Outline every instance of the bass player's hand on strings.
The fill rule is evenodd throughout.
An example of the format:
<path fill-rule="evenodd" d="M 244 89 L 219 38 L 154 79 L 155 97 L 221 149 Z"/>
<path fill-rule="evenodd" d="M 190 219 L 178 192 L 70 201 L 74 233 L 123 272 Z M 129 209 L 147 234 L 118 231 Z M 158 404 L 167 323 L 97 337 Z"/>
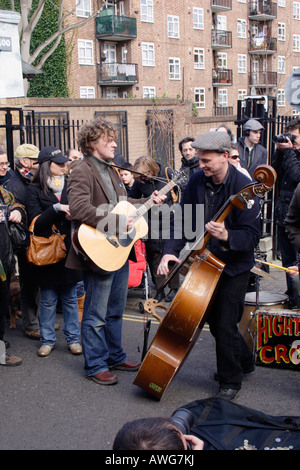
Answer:
<path fill-rule="evenodd" d="M 178 263 L 180 263 L 180 261 L 175 255 L 167 254 L 163 256 L 158 267 L 157 272 L 158 275 L 164 275 L 168 274 L 169 270 L 168 264 L 170 260 Z"/>
<path fill-rule="evenodd" d="M 226 228 L 225 227 L 225 223 L 223 222 L 219 222 L 209 221 L 205 226 L 206 231 L 212 236 L 217 239 L 221 241 L 227 241 L 228 239 L 228 232 Z"/>

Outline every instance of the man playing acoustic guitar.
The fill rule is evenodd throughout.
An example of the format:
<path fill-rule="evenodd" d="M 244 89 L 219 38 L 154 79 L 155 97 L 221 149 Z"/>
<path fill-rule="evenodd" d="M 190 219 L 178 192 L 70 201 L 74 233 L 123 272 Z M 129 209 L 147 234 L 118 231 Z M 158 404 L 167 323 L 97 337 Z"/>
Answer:
<path fill-rule="evenodd" d="M 126 306 L 128 283 L 128 264 L 125 259 L 124 264 L 118 269 L 107 272 L 99 269 L 87 256 L 82 255 L 73 245 L 67 260 L 68 268 L 83 270 L 86 293 L 81 330 L 83 351 L 85 359 L 85 372 L 88 378 L 99 384 L 108 385 L 117 383 L 117 376 L 109 370 L 116 369 L 130 371 L 138 370 L 140 363 L 135 361 L 129 361 L 121 345 L 122 331 L 122 316 Z M 117 136 L 116 131 L 112 124 L 104 120 L 99 119 L 85 124 L 80 128 L 77 136 L 78 144 L 84 158 L 73 170 L 68 183 L 68 197 L 70 210 L 72 218 L 78 224 L 86 224 L 92 228 L 108 227 L 118 233 L 121 227 L 129 229 L 133 218 L 125 214 L 121 215 L 112 211 L 121 198 L 126 199 L 126 190 L 116 170 L 111 163 L 117 146 L 115 141 Z M 166 196 L 158 196 L 155 191 L 151 197 L 154 203 L 161 204 Z M 113 237 L 106 237 L 114 242 Z"/>
<path fill-rule="evenodd" d="M 200 166 L 200 171 L 192 175 L 185 190 L 181 204 L 184 224 L 188 222 L 184 217 L 184 209 L 186 205 L 192 206 L 192 226 L 195 234 L 195 220 L 196 208 L 204 207 L 204 219 L 205 229 L 211 236 L 207 245 L 208 250 L 225 264 L 207 320 L 216 342 L 217 368 L 217 378 L 220 387 L 218 396 L 231 400 L 235 397 L 241 387 L 243 373 L 248 373 L 254 370 L 254 358 L 238 330 L 238 324 L 242 316 L 244 308 L 244 299 L 247 289 L 250 270 L 254 264 L 254 249 L 260 241 L 260 230 L 259 207 L 256 199 L 251 209 L 242 210 L 235 207 L 223 222 L 217 222 L 213 219 L 225 202 L 233 195 L 237 193 L 245 186 L 249 185 L 249 179 L 228 162 L 228 156 L 231 145 L 229 136 L 224 132 L 209 132 L 200 137 L 191 145 L 197 149 Z M 180 252 L 188 240 L 175 238 L 166 242 L 163 256 L 158 269 L 159 274 L 168 274 L 170 261 L 180 262 L 178 257 Z M 181 229 L 183 234 L 192 231 Z"/>

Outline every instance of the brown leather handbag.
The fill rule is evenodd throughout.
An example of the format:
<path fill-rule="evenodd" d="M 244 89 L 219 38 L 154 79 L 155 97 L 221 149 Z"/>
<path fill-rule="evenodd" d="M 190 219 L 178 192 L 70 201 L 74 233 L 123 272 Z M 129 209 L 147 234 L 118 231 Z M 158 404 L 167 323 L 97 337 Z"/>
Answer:
<path fill-rule="evenodd" d="M 66 251 L 67 253 L 65 242 L 64 243 L 65 235 L 61 234 L 55 225 L 52 225 L 52 234 L 49 238 L 38 236 L 34 234 L 34 229 L 35 223 L 39 215 L 33 219 L 29 228 L 30 234 L 30 244 L 28 249 L 26 253 L 28 262 L 33 264 L 39 266 L 51 265 L 57 263 L 66 257 Z"/>

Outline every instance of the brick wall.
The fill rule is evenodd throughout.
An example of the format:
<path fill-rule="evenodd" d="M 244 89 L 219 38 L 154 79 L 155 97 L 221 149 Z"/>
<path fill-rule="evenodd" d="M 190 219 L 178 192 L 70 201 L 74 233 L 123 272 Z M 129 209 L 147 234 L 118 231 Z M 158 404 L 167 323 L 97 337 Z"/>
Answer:
<path fill-rule="evenodd" d="M 130 99 L 106 100 L 62 99 L 20 98 L 14 99 L 0 99 L 0 124 L 4 124 L 5 112 L 5 108 L 23 108 L 25 115 L 27 110 L 33 110 L 37 112 L 69 111 L 70 120 L 78 121 L 93 119 L 96 111 L 127 111 L 128 125 L 129 158 L 130 162 L 134 162 L 136 158 L 147 153 L 147 128 L 146 123 L 147 115 L 147 111 L 153 109 L 153 102 L 150 98 L 146 100 Z M 226 120 L 225 118 L 217 120 L 213 117 L 205 118 L 197 117 L 193 119 L 190 105 L 183 104 L 178 100 L 164 99 L 160 99 L 157 103 L 159 109 L 171 109 L 174 113 L 174 152 L 175 168 L 179 168 L 181 156 L 178 149 L 178 144 L 181 139 L 187 135 L 196 137 L 216 127 L 224 122 L 234 131 L 236 127 L 233 120 Z M 5 133 L 4 129 L 0 129 L 0 144 L 5 146 L 6 142 Z M 18 139 L 18 135 L 16 132 L 14 146 L 19 145 Z M 15 113 L 15 123 L 18 124 L 18 113 Z"/>

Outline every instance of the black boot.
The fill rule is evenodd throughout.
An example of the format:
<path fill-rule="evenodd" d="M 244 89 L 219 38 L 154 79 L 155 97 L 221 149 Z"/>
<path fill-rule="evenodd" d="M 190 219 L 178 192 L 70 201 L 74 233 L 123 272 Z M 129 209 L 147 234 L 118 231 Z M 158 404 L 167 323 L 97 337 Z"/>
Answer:
<path fill-rule="evenodd" d="M 155 296 L 155 300 L 157 300 L 159 302 L 163 300 L 165 298 L 165 294 L 164 289 L 157 291 L 156 295 Z"/>
<path fill-rule="evenodd" d="M 165 299 L 167 303 L 168 302 L 172 302 L 172 301 L 177 293 L 178 291 L 178 289 L 171 289 Z"/>

